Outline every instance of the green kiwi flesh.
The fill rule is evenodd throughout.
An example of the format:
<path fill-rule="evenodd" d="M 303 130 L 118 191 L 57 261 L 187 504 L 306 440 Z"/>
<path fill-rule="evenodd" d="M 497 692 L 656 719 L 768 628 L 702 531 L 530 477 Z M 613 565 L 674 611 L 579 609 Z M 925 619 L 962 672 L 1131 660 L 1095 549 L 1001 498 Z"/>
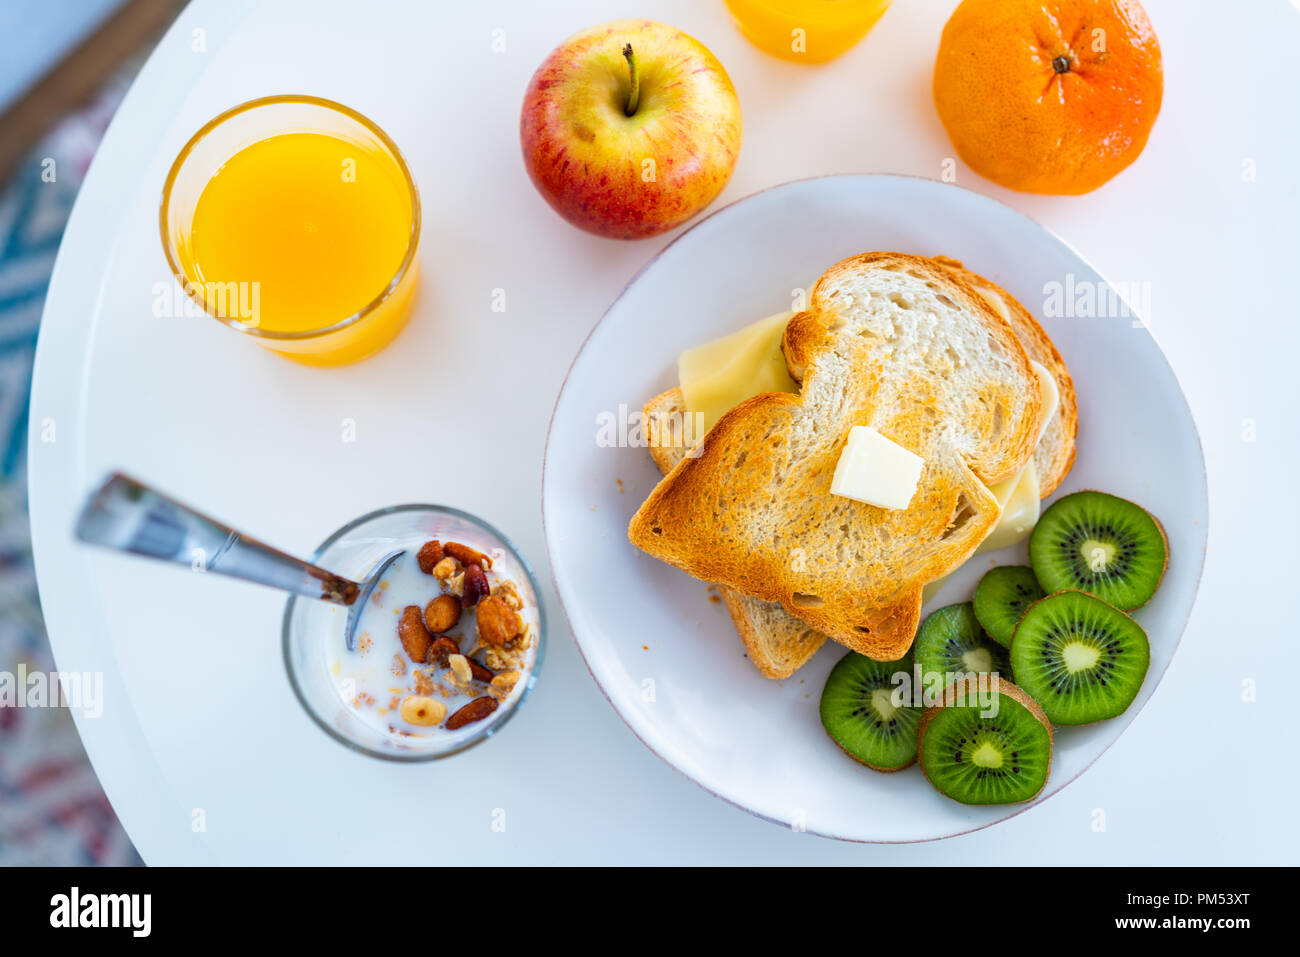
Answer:
<path fill-rule="evenodd" d="M 900 697 L 910 686 L 913 664 L 911 653 L 896 662 L 878 662 L 851 651 L 835 665 L 828 677 L 820 701 L 820 715 L 824 728 L 833 740 L 854 759 L 876 770 L 893 772 L 909 765 L 916 759 L 916 730 L 923 708 L 895 704 L 895 676 L 901 673 L 908 675 L 909 684 L 897 692 Z"/>
<path fill-rule="evenodd" d="M 943 794 L 961 803 L 977 805 L 1017 803 L 1032 799 L 1042 790 L 1049 776 L 1052 748 L 1052 729 L 1046 717 L 1033 699 L 1011 682 L 1000 679 L 981 696 L 971 693 L 977 679 L 964 679 L 947 688 L 943 703 L 925 710 L 918 732 L 918 757 L 927 779 Z"/>
<path fill-rule="evenodd" d="M 1004 647 L 1009 647 L 1016 626 L 1028 607 L 1046 595 L 1032 569 L 1027 566 L 1000 566 L 992 569 L 983 576 L 976 588 L 973 600 L 973 609 L 976 617 L 987 634 Z"/>
<path fill-rule="evenodd" d="M 1045 510 L 1030 535 L 1029 552 L 1034 572 L 1046 593 L 1075 589 L 1086 591 L 1121 609 L 1134 609 L 1149 601 L 1162 579 L 1168 560 L 1168 545 L 1163 529 L 1153 516 L 1136 504 L 1110 494 L 1086 490 L 1063 497 Z"/>
<path fill-rule="evenodd" d="M 1038 702 L 1050 720 L 1057 725 L 1080 725 L 1111 718 L 1123 713 L 1137 696 L 1149 667 L 1150 649 L 1146 633 L 1130 616 L 1096 597 L 1080 591 L 1066 591 L 1046 597 L 1029 608 L 1016 629 L 1010 650 L 1018 684 Z"/>
<path fill-rule="evenodd" d="M 937 673 L 953 677 L 974 673 L 997 673 L 1010 679 L 1011 671 L 1007 651 L 985 634 L 970 602 L 939 608 L 927 617 L 919 628 L 913 650 L 916 662 L 920 667 L 923 682 L 927 682 L 927 676 Z"/>

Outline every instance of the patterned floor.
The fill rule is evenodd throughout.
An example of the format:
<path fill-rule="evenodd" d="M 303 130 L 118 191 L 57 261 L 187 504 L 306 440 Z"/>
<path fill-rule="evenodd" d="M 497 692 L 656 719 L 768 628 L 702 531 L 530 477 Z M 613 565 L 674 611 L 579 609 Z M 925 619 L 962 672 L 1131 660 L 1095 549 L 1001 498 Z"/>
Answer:
<path fill-rule="evenodd" d="M 135 68 L 125 69 L 88 107 L 65 118 L 0 188 L 0 672 L 15 672 L 21 662 L 30 670 L 51 671 L 54 666 L 37 599 L 26 507 L 26 461 L 27 415 L 35 344 L 50 272 L 76 194 L 92 156 Z M 66 709 L 0 708 L 0 864 L 133 864 L 141 862 L 103 794 L 87 759 Z M 54 182 L 42 174 L 54 160 Z"/>

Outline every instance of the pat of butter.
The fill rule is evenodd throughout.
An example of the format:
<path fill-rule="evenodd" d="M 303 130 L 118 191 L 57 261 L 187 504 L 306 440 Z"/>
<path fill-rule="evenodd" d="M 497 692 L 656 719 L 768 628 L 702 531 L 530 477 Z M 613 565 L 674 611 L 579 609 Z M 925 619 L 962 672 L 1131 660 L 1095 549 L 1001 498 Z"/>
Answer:
<path fill-rule="evenodd" d="M 788 311 L 765 318 L 723 338 L 685 351 L 678 359 L 678 375 L 686 412 L 703 416 L 703 429 L 708 430 L 729 410 L 747 398 L 766 392 L 799 392 L 798 384 L 790 377 L 781 346 L 783 332 L 793 313 Z"/>
<path fill-rule="evenodd" d="M 891 441 L 873 428 L 866 426 L 855 426 L 850 429 L 847 441 L 837 463 L 830 490 L 832 494 L 884 508 L 905 509 L 915 493 L 924 462 L 921 457 Z"/>

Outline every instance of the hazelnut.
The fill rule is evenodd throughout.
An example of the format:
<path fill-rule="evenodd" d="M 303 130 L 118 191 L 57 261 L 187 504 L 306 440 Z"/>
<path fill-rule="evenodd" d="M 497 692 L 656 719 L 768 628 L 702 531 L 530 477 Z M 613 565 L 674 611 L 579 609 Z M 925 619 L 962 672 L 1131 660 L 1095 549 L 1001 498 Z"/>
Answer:
<path fill-rule="evenodd" d="M 423 619 L 425 625 L 429 631 L 435 634 L 441 634 L 451 629 L 459 622 L 462 611 L 460 603 L 453 595 L 443 594 L 436 597 L 427 604 L 424 610 Z"/>
<path fill-rule="evenodd" d="M 444 559 L 444 550 L 440 542 L 435 539 L 427 542 L 420 548 L 417 554 L 417 564 L 421 571 L 427 574 L 432 574 L 433 568 Z"/>

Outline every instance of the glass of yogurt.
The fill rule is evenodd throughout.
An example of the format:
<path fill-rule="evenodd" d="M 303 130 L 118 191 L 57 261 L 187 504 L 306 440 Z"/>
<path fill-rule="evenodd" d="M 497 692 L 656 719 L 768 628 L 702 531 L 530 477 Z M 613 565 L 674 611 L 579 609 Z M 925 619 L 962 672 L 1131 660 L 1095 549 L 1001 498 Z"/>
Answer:
<path fill-rule="evenodd" d="M 393 761 L 425 761 L 456 754 L 497 733 L 519 708 L 536 682 L 545 640 L 545 618 L 532 572 L 507 538 L 483 520 L 451 507 L 415 504 L 390 507 L 364 515 L 335 532 L 311 555 L 312 562 L 361 581 L 390 552 L 404 548 L 406 552 L 389 566 L 360 612 L 354 649 L 344 646 L 348 608 L 294 597 L 288 600 L 283 623 L 283 654 L 291 686 L 310 717 L 333 738 L 362 753 Z"/>

